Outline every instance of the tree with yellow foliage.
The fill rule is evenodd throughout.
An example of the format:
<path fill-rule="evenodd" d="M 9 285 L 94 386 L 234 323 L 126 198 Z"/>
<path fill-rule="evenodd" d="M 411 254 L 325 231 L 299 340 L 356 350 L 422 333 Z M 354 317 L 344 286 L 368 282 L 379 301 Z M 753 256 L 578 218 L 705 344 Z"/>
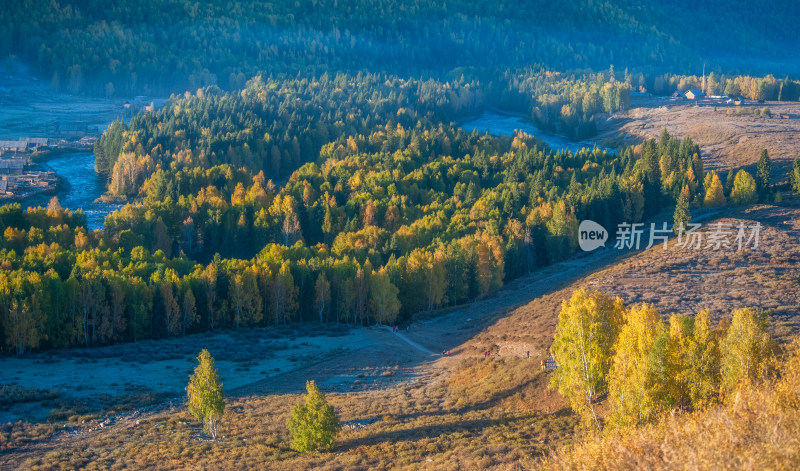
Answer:
<path fill-rule="evenodd" d="M 721 363 L 722 385 L 725 390 L 729 392 L 742 385 L 754 383 L 766 377 L 773 365 L 774 355 L 774 347 L 772 339 L 766 330 L 768 319 L 767 312 L 750 308 L 742 308 L 734 311 L 730 326 L 725 337 L 721 343 Z"/>
<path fill-rule="evenodd" d="M 215 363 L 214 359 L 207 350 L 203 349 L 197 358 L 198 362 L 187 386 L 188 407 L 191 414 L 203 424 L 205 430 L 211 434 L 216 441 L 218 423 L 224 413 L 225 403 L 223 389 Z"/>
<path fill-rule="evenodd" d="M 719 177 L 715 171 L 710 171 L 706 176 L 704 181 L 705 195 L 703 203 L 705 207 L 718 207 L 723 206 L 727 203 L 724 194 L 724 190 Z"/>
<path fill-rule="evenodd" d="M 599 431 L 600 425 L 594 408 L 598 395 L 606 391 L 606 379 L 611 363 L 614 343 L 622 321 L 624 309 L 620 298 L 612 299 L 600 292 L 590 293 L 584 290 L 578 290 L 573 295 L 569 302 L 563 301 L 553 344 L 549 350 L 558 367 L 551 376 L 551 386 L 558 389 L 559 393 L 569 399 L 573 410 L 580 415 L 586 424 L 593 424 Z"/>
<path fill-rule="evenodd" d="M 368 302 L 371 315 L 379 322 L 389 324 L 395 321 L 400 310 L 401 305 L 398 296 L 399 290 L 392 284 L 384 266 L 378 271 L 373 271 L 368 280 L 369 286 L 369 298 Z"/>
<path fill-rule="evenodd" d="M 739 205 L 752 204 L 756 202 L 758 197 L 756 186 L 756 182 L 750 174 L 744 170 L 739 170 L 735 176 L 732 189 L 730 195 L 730 202 L 735 205 Z"/>
<path fill-rule="evenodd" d="M 713 402 L 719 389 L 720 377 L 720 357 L 717 333 L 712 329 L 709 310 L 705 309 L 693 317 L 682 315 L 672 315 L 669 324 L 669 340 L 667 350 L 668 372 L 669 379 L 668 386 L 671 402 L 676 406 L 698 409 L 703 408 Z"/>
<path fill-rule="evenodd" d="M 615 354 L 609 374 L 608 382 L 610 401 L 613 407 L 612 421 L 615 425 L 622 426 L 634 425 L 649 422 L 661 411 L 671 405 L 667 377 L 667 332 L 658 312 L 654 305 L 643 303 L 632 306 L 626 313 L 625 321 L 615 344 Z"/>

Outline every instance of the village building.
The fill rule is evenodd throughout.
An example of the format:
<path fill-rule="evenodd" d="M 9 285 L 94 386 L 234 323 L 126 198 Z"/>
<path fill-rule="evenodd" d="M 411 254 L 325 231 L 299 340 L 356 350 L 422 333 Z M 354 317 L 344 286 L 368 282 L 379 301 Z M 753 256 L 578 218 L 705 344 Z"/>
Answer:
<path fill-rule="evenodd" d="M 88 132 L 88 124 L 84 123 L 68 123 L 66 124 L 60 124 L 58 127 L 58 133 L 64 137 L 75 138 L 79 138 L 85 136 Z"/>
<path fill-rule="evenodd" d="M 82 146 L 93 146 L 94 144 L 98 139 L 96 136 L 85 136 L 83 137 L 77 141 L 78 144 Z"/>
<path fill-rule="evenodd" d="M 0 159 L 0 175 L 20 175 L 24 172 L 25 161 L 22 159 Z"/>
<path fill-rule="evenodd" d="M 672 99 L 683 100 L 687 99 L 687 97 L 685 93 L 679 90 L 676 90 L 671 96 Z"/>
<path fill-rule="evenodd" d="M 707 95 L 700 90 L 696 89 L 690 89 L 685 92 L 685 97 L 688 99 L 692 100 L 696 100 L 702 98 L 703 98 Z"/>
<path fill-rule="evenodd" d="M 19 140 L 26 143 L 27 147 L 32 148 L 36 150 L 40 147 L 45 147 L 49 145 L 49 138 L 39 138 L 24 137 Z"/>
<path fill-rule="evenodd" d="M 24 152 L 27 148 L 27 143 L 21 140 L 12 141 L 10 140 L 0 140 L 0 151 L 17 152 Z"/>

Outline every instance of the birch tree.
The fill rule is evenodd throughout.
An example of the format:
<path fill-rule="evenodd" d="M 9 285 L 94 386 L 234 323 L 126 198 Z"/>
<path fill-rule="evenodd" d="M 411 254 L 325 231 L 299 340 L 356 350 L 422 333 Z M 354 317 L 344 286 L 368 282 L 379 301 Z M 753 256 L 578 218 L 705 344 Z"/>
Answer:
<path fill-rule="evenodd" d="M 581 416 L 585 424 L 601 429 L 595 408 L 597 397 L 606 391 L 607 385 L 606 379 L 610 367 L 614 344 L 622 321 L 624 309 L 620 298 L 612 299 L 599 292 L 590 293 L 582 289 L 575 292 L 569 302 L 563 301 L 554 340 L 550 350 L 557 367 L 551 378 L 551 386 L 558 389 L 559 393 L 570 401 L 572 409 Z"/>
<path fill-rule="evenodd" d="M 667 332 L 655 306 L 643 303 L 632 306 L 626 313 L 625 323 L 621 329 L 615 347 L 615 354 L 608 378 L 610 401 L 613 407 L 612 422 L 619 426 L 635 425 L 648 422 L 669 405 L 668 397 L 666 352 L 667 340 Z"/>
<path fill-rule="evenodd" d="M 225 403 L 223 392 L 223 386 L 220 380 L 213 358 L 207 350 L 203 349 L 197 358 L 198 364 L 193 373 L 186 389 L 187 393 L 189 411 L 195 418 L 203 424 L 205 430 L 211 434 L 215 441 L 217 437 L 217 427 L 224 411 Z"/>

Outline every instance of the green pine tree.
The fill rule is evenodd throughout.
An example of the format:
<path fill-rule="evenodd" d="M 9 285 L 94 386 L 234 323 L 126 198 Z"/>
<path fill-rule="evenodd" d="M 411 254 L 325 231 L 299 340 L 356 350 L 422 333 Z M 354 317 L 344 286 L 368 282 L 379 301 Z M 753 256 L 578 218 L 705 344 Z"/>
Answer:
<path fill-rule="evenodd" d="M 760 201 L 764 202 L 768 201 L 770 192 L 770 182 L 771 162 L 767 150 L 763 149 L 757 165 L 756 184 L 758 196 Z"/>
<path fill-rule="evenodd" d="M 684 188 L 678 198 L 674 214 L 674 222 L 673 229 L 676 234 L 683 228 L 684 231 L 688 229 L 688 225 L 691 220 L 691 213 L 689 207 L 688 188 Z"/>
<path fill-rule="evenodd" d="M 335 445 L 335 439 L 341 427 L 333 407 L 328 405 L 323 394 L 318 388 L 314 381 L 307 381 L 306 385 L 307 393 L 304 403 L 299 403 L 294 407 L 292 415 L 286 424 L 292 437 L 291 445 L 296 451 L 305 452 L 317 450 L 331 450 Z"/>
<path fill-rule="evenodd" d="M 729 198 L 734 185 L 735 175 L 735 174 L 732 168 L 728 173 L 726 179 L 725 186 L 724 191 L 725 189 L 725 196 Z"/>
<path fill-rule="evenodd" d="M 800 157 L 796 157 L 794 161 L 790 175 L 790 182 L 792 190 L 797 193 L 800 193 Z"/>
<path fill-rule="evenodd" d="M 218 422 L 223 413 L 225 404 L 222 386 L 213 358 L 207 350 L 203 349 L 197 358 L 199 363 L 194 372 L 186 389 L 188 398 L 188 405 L 190 413 L 199 421 L 204 424 L 204 430 L 208 431 L 216 441 Z"/>

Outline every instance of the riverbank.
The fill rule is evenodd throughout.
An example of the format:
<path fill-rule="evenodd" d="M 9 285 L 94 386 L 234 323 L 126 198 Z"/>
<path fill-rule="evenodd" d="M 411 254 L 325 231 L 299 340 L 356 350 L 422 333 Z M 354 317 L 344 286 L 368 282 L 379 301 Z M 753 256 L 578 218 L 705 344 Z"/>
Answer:
<path fill-rule="evenodd" d="M 62 207 L 73 210 L 82 209 L 86 217 L 88 228 L 92 230 L 103 227 L 105 216 L 122 207 L 122 204 L 101 201 L 105 190 L 105 180 L 94 172 L 94 155 L 88 151 L 79 151 L 56 156 L 49 159 L 41 165 L 59 176 L 63 184 L 55 194 L 58 198 Z M 24 203 L 28 206 L 45 206 L 51 196 L 38 195 L 26 199 Z"/>
<path fill-rule="evenodd" d="M 484 111 L 481 115 L 466 119 L 458 125 L 467 132 L 475 130 L 498 136 L 513 136 L 516 131 L 521 131 L 531 135 L 540 140 L 556 151 L 565 149 L 574 153 L 584 148 L 592 149 L 596 147 L 612 152 L 617 145 L 607 138 L 602 142 L 592 140 L 572 141 L 564 136 L 539 129 L 532 120 L 522 114 L 493 109 Z"/>
<path fill-rule="evenodd" d="M 51 159 L 59 157 L 68 154 L 91 151 L 91 147 L 75 145 L 66 145 L 64 146 L 59 146 L 35 151 L 30 155 L 31 162 L 39 164 L 45 163 Z"/>

